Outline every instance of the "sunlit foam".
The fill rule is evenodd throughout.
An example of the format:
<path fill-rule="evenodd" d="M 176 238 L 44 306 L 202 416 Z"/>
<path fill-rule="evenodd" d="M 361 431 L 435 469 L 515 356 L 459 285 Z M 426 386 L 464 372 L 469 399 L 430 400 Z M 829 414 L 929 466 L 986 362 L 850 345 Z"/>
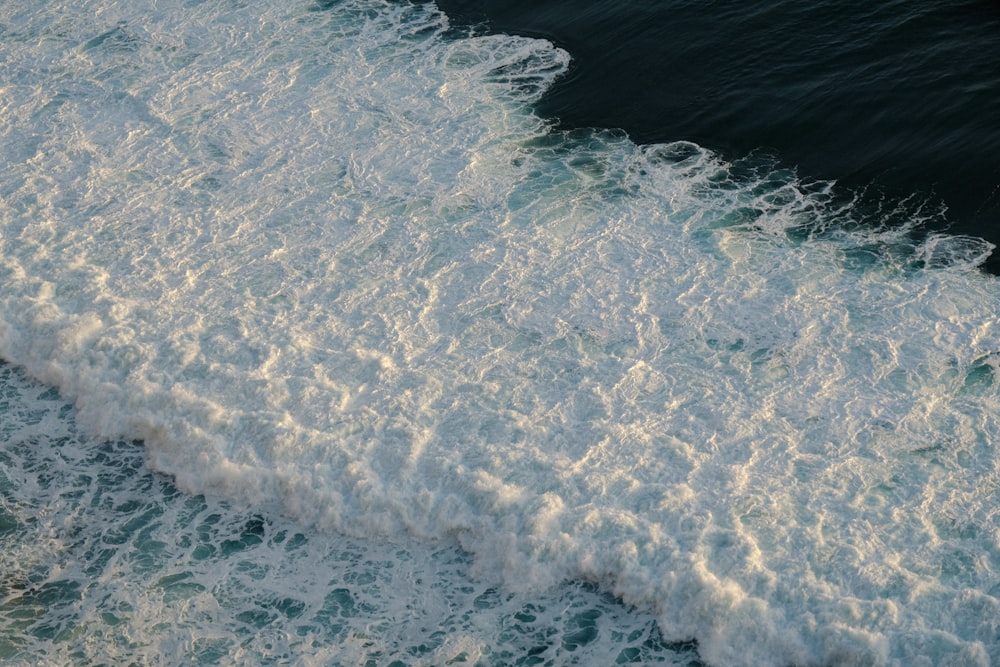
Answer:
<path fill-rule="evenodd" d="M 541 39 L 454 35 L 433 7 L 351 0 L 327 6 L 220 3 L 87 3 L 57 12 L 6 6 L 0 155 L 12 156 L 0 176 L 0 355 L 76 402 L 76 424 L 89 436 L 142 440 L 151 468 L 170 475 L 181 489 L 292 516 L 303 525 L 363 539 L 455 540 L 472 557 L 471 574 L 519 596 L 582 580 L 656 615 L 665 638 L 698 640 L 700 655 L 712 664 L 888 663 L 996 658 L 996 530 L 993 434 L 997 432 L 998 296 L 995 280 L 976 271 L 990 246 L 974 238 L 918 235 L 921 208 L 903 205 L 907 224 L 889 227 L 828 184 L 802 184 L 786 169 L 723 160 L 692 143 L 640 147 L 616 132 L 554 133 L 528 106 L 566 69 L 569 56 Z"/>

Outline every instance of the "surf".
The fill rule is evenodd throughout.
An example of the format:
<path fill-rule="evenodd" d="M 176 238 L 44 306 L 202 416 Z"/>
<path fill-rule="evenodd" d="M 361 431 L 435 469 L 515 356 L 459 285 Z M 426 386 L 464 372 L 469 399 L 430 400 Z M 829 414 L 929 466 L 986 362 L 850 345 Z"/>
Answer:
<path fill-rule="evenodd" d="M 292 519 L 311 543 L 339 534 L 377 553 L 383 544 L 447 545 L 468 559 L 461 573 L 515 604 L 583 582 L 654 618 L 667 642 L 693 640 L 709 664 L 914 663 L 924 657 L 987 663 L 997 647 L 991 638 L 995 468 L 998 341 L 996 280 L 977 269 L 992 247 L 977 238 L 918 233 L 926 212 L 918 202 L 892 202 L 874 213 L 828 183 L 804 181 L 786 167 L 753 158 L 729 161 L 689 141 L 644 146 L 613 130 L 557 131 L 531 107 L 567 68 L 571 56 L 542 39 L 457 33 L 433 6 L 351 0 L 280 8 L 212 2 L 121 6 L 95 2 L 65 13 L 12 8 L 6 30 L 2 153 L 14 157 L 0 179 L 0 356 L 73 402 L 73 426 L 89 439 L 142 442 L 145 463 L 189 497 Z M 224 538 L 295 559 L 262 519 L 235 519 Z M 205 594 L 181 579 L 162 582 L 164 604 Z M 324 582 L 326 598 L 302 602 L 304 610 L 348 603 Z"/>

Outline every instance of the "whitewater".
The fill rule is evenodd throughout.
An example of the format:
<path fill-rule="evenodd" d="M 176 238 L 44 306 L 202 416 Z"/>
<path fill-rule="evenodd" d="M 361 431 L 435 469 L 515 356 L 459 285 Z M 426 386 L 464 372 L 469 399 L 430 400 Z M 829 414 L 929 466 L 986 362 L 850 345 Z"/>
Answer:
<path fill-rule="evenodd" d="M 728 161 L 690 142 L 640 146 L 615 130 L 557 131 L 530 106 L 570 67 L 571 56 L 545 40 L 458 30 L 433 6 L 371 0 L 271 3 L 248 0 L 152 0 L 19 3 L 0 2 L 0 355 L 4 360 L 0 406 L 0 655 L 13 664 L 178 663 L 301 664 L 603 664 L 650 661 L 714 665 L 987 665 L 1000 661 L 1000 459 L 995 451 L 1000 415 L 1000 284 L 977 268 L 993 249 L 980 239 L 923 231 L 942 212 L 920 200 L 882 201 L 797 177 L 793 169 L 756 156 Z"/>

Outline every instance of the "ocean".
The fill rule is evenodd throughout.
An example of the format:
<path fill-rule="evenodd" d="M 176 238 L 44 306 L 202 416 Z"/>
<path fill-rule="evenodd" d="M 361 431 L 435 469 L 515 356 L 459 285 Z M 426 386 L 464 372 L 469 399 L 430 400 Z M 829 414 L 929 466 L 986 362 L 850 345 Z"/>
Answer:
<path fill-rule="evenodd" d="M 545 0 L 530 3 L 507 0 L 442 0 L 437 4 L 459 23 L 499 31 L 543 37 L 566 49 L 573 57 L 569 72 L 535 108 L 564 127 L 622 128 L 639 144 L 689 140 L 735 160 L 755 153 L 796 169 L 800 177 L 833 180 L 872 201 L 919 196 L 943 212 L 931 227 L 1000 242 L 1000 77 L 1000 5 L 991 0 L 895 2 L 802 2 L 772 0 L 737 3 L 648 0 L 640 2 Z M 996 274 L 1000 265 L 994 256 L 983 267 Z"/>
<path fill-rule="evenodd" d="M 1000 70 L 995 2 L 845 3 L 837 13 L 821 3 L 602 3 L 343 0 L 88 0 L 30 3 L 0 0 L 0 661 L 12 665 L 573 665 L 658 664 L 697 666 L 988 665 L 1000 662 L 1000 343 L 997 239 Z"/>

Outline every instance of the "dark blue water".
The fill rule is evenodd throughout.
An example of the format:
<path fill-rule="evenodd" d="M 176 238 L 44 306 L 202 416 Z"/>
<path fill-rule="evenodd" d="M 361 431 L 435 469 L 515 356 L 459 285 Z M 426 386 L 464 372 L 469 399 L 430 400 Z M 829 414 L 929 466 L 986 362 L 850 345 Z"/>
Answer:
<path fill-rule="evenodd" d="M 992 0 L 889 2 L 799 2 L 776 0 L 737 3 L 679 0 L 616 2 L 609 0 L 443 0 L 437 4 L 459 24 L 548 38 L 572 53 L 574 68 L 542 101 L 538 110 L 567 128 L 592 127 L 620 128 L 640 143 L 689 139 L 734 159 L 752 154 L 775 157 L 805 178 L 834 179 L 852 193 L 862 192 L 868 200 L 919 198 L 926 206 L 943 208 L 935 228 L 982 237 L 1000 245 L 1000 5 Z M 1000 273 L 1000 260 L 995 252 L 985 268 Z"/>

